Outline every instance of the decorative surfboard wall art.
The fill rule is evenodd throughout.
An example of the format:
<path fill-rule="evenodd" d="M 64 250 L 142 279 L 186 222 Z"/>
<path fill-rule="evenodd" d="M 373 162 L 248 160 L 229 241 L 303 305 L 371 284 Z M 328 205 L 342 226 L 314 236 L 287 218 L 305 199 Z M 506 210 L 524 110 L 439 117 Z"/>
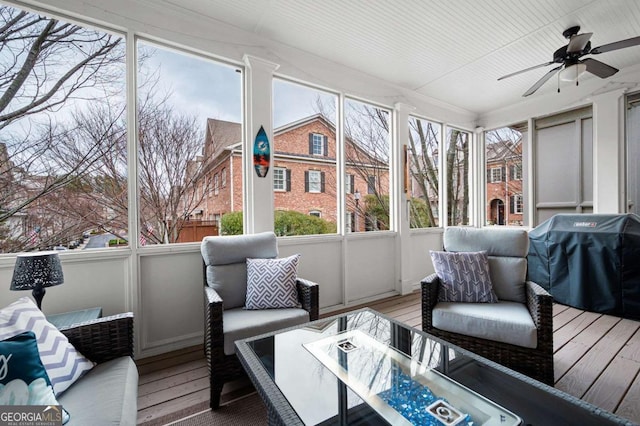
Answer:
<path fill-rule="evenodd" d="M 269 169 L 270 159 L 270 147 L 268 138 L 263 126 L 261 126 L 255 138 L 253 152 L 253 160 L 255 169 L 258 177 L 264 178 L 266 176 Z"/>

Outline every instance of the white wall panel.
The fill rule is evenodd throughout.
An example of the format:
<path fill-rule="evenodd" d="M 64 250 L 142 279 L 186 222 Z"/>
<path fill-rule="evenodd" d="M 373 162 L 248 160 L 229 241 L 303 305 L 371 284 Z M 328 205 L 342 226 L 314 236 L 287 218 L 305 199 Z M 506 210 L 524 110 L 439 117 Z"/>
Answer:
<path fill-rule="evenodd" d="M 194 247 L 193 252 L 168 253 L 140 257 L 140 313 L 142 320 L 140 327 L 140 345 L 142 357 L 179 348 L 202 343 L 204 324 L 204 301 L 202 275 L 202 260 L 199 249 Z"/>
<path fill-rule="evenodd" d="M 347 283 L 346 294 L 347 304 L 396 291 L 397 274 L 396 269 L 396 248 L 395 233 L 380 233 L 375 235 L 350 236 L 346 243 L 345 256 Z"/>
<path fill-rule="evenodd" d="M 443 231 L 442 227 L 437 229 L 413 231 L 410 235 L 410 250 L 407 254 L 410 260 L 410 268 L 406 273 L 414 288 L 418 290 L 421 279 L 434 272 L 429 250 L 435 250 L 439 251 L 443 249 L 443 245 L 442 241 Z"/>
<path fill-rule="evenodd" d="M 320 307 L 325 308 L 343 304 L 343 299 L 342 244 L 340 237 L 329 240 L 318 238 L 290 238 L 278 239 L 279 257 L 285 257 L 297 253 L 301 254 L 298 272 L 299 277 L 316 282 L 319 286 Z"/>

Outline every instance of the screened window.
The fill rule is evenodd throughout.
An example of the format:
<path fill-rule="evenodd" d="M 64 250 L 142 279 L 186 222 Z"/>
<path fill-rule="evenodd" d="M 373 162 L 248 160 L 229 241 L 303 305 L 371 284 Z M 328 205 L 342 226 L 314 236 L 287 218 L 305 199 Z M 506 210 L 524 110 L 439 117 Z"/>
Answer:
<path fill-rule="evenodd" d="M 522 154 L 522 143 L 527 131 L 527 123 L 522 123 L 514 125 L 496 129 L 485 132 L 485 153 L 487 177 L 485 209 L 486 223 L 492 225 L 507 225 L 516 226 L 524 224 L 523 209 Z M 516 206 L 516 199 L 519 200 L 519 207 Z"/>
<path fill-rule="evenodd" d="M 222 187 L 225 188 L 227 184 L 227 171 L 226 167 L 223 167 L 222 170 L 221 174 L 222 178 Z"/>
<path fill-rule="evenodd" d="M 125 92 L 125 41 L 121 36 L 6 5 L 0 5 L 0 129 L 0 253 L 45 250 L 60 246 L 69 249 L 90 248 L 116 247 L 128 244 L 127 132 Z"/>
<path fill-rule="evenodd" d="M 241 173 L 242 167 L 242 153 L 227 148 L 242 142 L 241 118 L 242 114 L 242 75 L 235 67 L 140 40 L 136 44 L 139 56 L 145 59 L 139 63 L 137 80 L 138 84 L 138 179 L 140 187 L 139 213 L 141 223 L 151 223 L 155 231 L 147 240 L 147 244 L 164 244 L 202 241 L 200 235 L 214 235 L 219 230 L 228 235 L 243 233 L 241 215 L 242 203 L 231 199 L 234 194 L 243 194 L 240 176 L 230 178 L 239 184 L 233 191 L 220 191 L 220 174 L 223 168 Z M 210 217 L 212 213 L 220 215 L 220 226 L 216 230 L 210 222 L 199 219 Z M 225 116 L 225 120 L 210 118 Z M 203 212 L 199 216 L 193 212 Z"/>
<path fill-rule="evenodd" d="M 445 147 L 446 153 L 445 168 L 447 188 L 446 194 L 447 212 L 447 221 L 448 225 L 470 225 L 469 214 L 470 201 L 469 190 L 470 181 L 469 168 L 469 156 L 471 136 L 470 133 L 447 126 Z"/>
<path fill-rule="evenodd" d="M 353 194 L 346 197 L 347 210 L 355 212 L 355 231 L 361 231 L 388 230 L 390 205 L 389 188 L 390 176 L 389 171 L 391 119 L 391 115 L 389 111 L 368 103 L 347 99 L 344 108 L 344 130 L 345 176 L 354 175 Z M 372 226 L 365 226 L 365 222 L 371 222 L 371 216 L 376 218 Z"/>
<path fill-rule="evenodd" d="M 438 154 L 442 131 L 442 124 L 414 117 L 409 117 L 409 139 L 407 144 L 408 166 L 408 175 L 410 192 L 409 215 L 411 228 L 418 228 L 439 226 L 438 212 L 439 194 L 439 173 Z"/>
<path fill-rule="evenodd" d="M 333 233 L 337 231 L 338 197 L 344 192 L 337 185 L 336 139 L 337 95 L 303 85 L 279 79 L 273 79 L 273 95 L 274 159 L 279 168 L 287 169 L 274 172 L 274 185 L 275 231 L 277 235 L 308 235 Z M 322 212 L 321 219 L 309 217 L 310 205 Z"/>

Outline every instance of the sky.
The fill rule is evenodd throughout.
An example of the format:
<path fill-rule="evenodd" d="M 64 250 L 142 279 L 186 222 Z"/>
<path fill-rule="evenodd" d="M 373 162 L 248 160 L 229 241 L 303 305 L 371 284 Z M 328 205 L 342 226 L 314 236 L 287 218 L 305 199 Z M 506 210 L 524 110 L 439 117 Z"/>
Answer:
<path fill-rule="evenodd" d="M 160 94 L 170 93 L 170 102 L 179 110 L 198 116 L 198 121 L 204 126 L 207 118 L 238 122 L 242 122 L 242 75 L 237 67 L 139 41 L 141 48 L 152 54 L 143 65 L 143 73 L 156 72 Z M 315 105 L 318 97 L 326 104 L 336 103 L 337 96 L 304 86 L 277 79 L 274 82 L 273 102 L 274 128 L 317 113 Z"/>

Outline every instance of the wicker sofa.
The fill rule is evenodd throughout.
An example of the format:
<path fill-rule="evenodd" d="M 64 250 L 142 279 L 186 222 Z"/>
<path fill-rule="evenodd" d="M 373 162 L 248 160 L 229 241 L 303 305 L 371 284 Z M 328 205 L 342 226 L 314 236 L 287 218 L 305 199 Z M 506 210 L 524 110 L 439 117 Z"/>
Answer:
<path fill-rule="evenodd" d="M 71 415 L 68 425 L 135 425 L 137 418 L 137 404 L 138 372 L 133 359 L 133 313 L 125 313 L 78 324 L 60 330 L 75 348 L 88 358 L 98 364 L 63 393 L 58 400 Z"/>

